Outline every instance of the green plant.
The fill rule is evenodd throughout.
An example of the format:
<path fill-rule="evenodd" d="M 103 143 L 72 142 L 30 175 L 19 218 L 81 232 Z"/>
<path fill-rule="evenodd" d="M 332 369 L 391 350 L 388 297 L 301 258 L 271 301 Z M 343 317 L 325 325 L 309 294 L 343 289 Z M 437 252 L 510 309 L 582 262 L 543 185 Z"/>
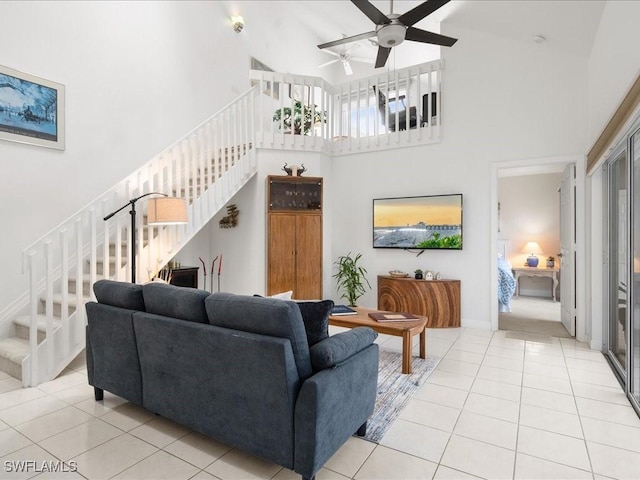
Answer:
<path fill-rule="evenodd" d="M 416 245 L 416 248 L 439 248 L 456 249 L 460 249 L 462 244 L 462 238 L 460 234 L 443 237 L 438 232 L 434 232 L 431 237 Z"/>
<path fill-rule="evenodd" d="M 366 277 L 367 272 L 365 268 L 357 264 L 362 255 L 358 254 L 354 257 L 349 253 L 346 255 L 340 256 L 334 264 L 338 266 L 338 272 L 333 277 L 337 279 L 337 291 L 345 290 L 341 297 L 347 299 L 349 306 L 355 306 L 357 299 L 363 295 L 366 291 L 364 285 L 365 281 L 370 290 L 372 288 Z"/>
<path fill-rule="evenodd" d="M 421 274 L 424 272 L 420 269 L 417 269 L 413 272 L 416 274 Z"/>
<path fill-rule="evenodd" d="M 300 134 L 309 135 L 315 123 L 324 123 L 326 120 L 326 112 L 320 110 L 317 105 L 313 105 L 313 112 L 311 106 L 304 105 L 304 118 L 303 115 L 303 104 L 299 101 L 293 102 L 293 109 L 290 107 L 283 107 L 279 108 L 274 112 L 273 121 L 296 134 Z"/>

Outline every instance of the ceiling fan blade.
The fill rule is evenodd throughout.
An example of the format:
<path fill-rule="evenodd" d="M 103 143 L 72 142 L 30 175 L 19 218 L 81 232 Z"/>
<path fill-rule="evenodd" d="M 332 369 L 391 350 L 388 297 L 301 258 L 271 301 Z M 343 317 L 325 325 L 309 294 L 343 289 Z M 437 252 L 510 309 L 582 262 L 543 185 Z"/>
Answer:
<path fill-rule="evenodd" d="M 341 60 L 337 58 L 333 60 L 331 60 L 318 66 L 317 68 L 322 68 L 337 62 Z"/>
<path fill-rule="evenodd" d="M 413 27 L 409 27 L 406 31 L 405 39 L 408 40 L 450 47 L 456 43 L 457 39 L 450 37 L 426 31 Z"/>
<path fill-rule="evenodd" d="M 444 5 L 451 0 L 426 0 L 426 1 L 400 16 L 398 20 L 406 26 L 411 26 L 418 22 Z"/>
<path fill-rule="evenodd" d="M 344 44 L 372 37 L 376 35 L 376 31 L 370 31 L 372 32 L 361 33 L 363 34 L 355 35 L 350 37 L 346 37 L 338 40 L 318 45 L 318 49 L 322 49 Z"/>
<path fill-rule="evenodd" d="M 373 22 L 377 25 L 382 25 L 391 23 L 390 19 L 376 7 L 367 0 L 351 0 L 354 5 L 359 9 Z"/>
<path fill-rule="evenodd" d="M 372 63 L 372 59 L 370 58 L 361 57 L 357 56 L 353 56 L 349 55 L 348 59 L 349 61 L 353 61 L 361 63 Z"/>
<path fill-rule="evenodd" d="M 391 51 L 391 48 L 390 48 L 379 46 L 375 66 L 375 68 L 383 67 L 385 65 Z"/>
<path fill-rule="evenodd" d="M 352 75 L 353 73 L 352 69 L 349 62 L 345 60 L 346 61 L 342 61 L 346 76 L 347 75 Z"/>

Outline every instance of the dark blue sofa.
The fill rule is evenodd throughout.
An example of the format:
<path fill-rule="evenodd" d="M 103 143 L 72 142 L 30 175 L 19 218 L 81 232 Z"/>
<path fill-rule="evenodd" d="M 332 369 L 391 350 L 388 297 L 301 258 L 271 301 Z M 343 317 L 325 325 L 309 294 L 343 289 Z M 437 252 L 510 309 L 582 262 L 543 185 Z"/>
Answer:
<path fill-rule="evenodd" d="M 87 303 L 87 363 L 89 384 L 94 386 L 96 400 L 101 400 L 105 390 L 224 443 L 284 466 L 310 479 L 353 433 L 364 435 L 367 421 L 373 410 L 377 390 L 378 346 L 374 342 L 377 335 L 372 329 L 361 327 L 328 337 L 309 346 L 301 312 L 296 302 L 224 293 L 214 293 L 157 283 L 138 285 L 101 279 L 93 287 L 98 301 Z"/>

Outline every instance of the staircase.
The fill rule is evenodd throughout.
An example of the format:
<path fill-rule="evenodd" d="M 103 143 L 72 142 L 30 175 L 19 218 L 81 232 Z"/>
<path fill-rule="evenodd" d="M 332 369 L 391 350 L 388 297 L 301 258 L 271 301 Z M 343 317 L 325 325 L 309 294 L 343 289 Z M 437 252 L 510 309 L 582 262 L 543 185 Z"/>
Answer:
<path fill-rule="evenodd" d="M 94 299 L 92 284 L 101 278 L 140 282 L 148 281 L 191 240 L 257 171 L 256 148 L 323 152 L 335 156 L 437 143 L 441 137 L 441 111 L 442 61 L 435 61 L 334 86 L 319 78 L 251 70 L 250 77 L 255 86 L 85 207 L 46 234 L 23 251 L 23 270 L 29 277 L 29 290 L 0 313 L 0 370 L 22 380 L 23 386 L 35 386 L 56 377 L 85 347 L 85 302 Z M 155 227 L 145 224 L 144 201 L 138 204 L 142 214 L 135 217 L 136 252 L 132 251 L 129 209 L 124 209 L 106 222 L 103 218 L 138 197 L 152 191 L 185 198 L 188 205 L 188 225 Z M 326 120 L 316 123 L 305 136 L 288 131 L 282 114 L 279 123 L 273 120 L 275 110 L 289 108 L 293 111 L 295 103 L 303 100 L 302 117 L 316 118 L 316 111 Z M 402 102 L 407 111 L 415 111 L 420 122 L 403 121 L 398 109 L 378 114 L 377 91 L 383 92 L 388 101 Z M 131 279 L 130 266 L 135 254 L 138 278 Z M 399 128 L 386 130 L 390 122 Z"/>
<path fill-rule="evenodd" d="M 29 290 L 5 311 L 5 318 L 0 318 L 0 325 L 10 325 L 7 338 L 0 339 L 0 370 L 22 380 L 23 386 L 35 386 L 56 377 L 85 347 L 85 302 L 95 299 L 92 290 L 93 283 L 102 278 L 131 282 L 130 261 L 136 255 L 138 283 L 149 280 L 220 211 L 233 196 L 256 172 L 254 105 L 258 89 L 254 87 L 65 221 L 28 247 L 23 252 L 23 271 L 29 275 Z M 137 215 L 135 229 L 137 252 L 131 252 L 131 218 L 127 208 L 106 222 L 103 218 L 135 198 L 148 192 L 158 192 L 185 198 L 188 205 L 189 224 L 185 225 L 154 227 L 146 225 L 145 215 Z M 145 202 L 140 201 L 137 208 L 142 209 Z"/>

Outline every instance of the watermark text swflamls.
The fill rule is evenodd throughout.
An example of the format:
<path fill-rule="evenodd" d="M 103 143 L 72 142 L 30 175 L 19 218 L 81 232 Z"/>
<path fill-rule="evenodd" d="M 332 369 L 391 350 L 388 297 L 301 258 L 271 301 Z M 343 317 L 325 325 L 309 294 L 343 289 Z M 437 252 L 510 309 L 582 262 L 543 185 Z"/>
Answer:
<path fill-rule="evenodd" d="M 4 460 L 4 471 L 8 473 L 32 473 L 55 472 L 77 472 L 77 464 L 74 460 L 67 463 L 59 460 L 51 461 L 23 460 Z"/>

